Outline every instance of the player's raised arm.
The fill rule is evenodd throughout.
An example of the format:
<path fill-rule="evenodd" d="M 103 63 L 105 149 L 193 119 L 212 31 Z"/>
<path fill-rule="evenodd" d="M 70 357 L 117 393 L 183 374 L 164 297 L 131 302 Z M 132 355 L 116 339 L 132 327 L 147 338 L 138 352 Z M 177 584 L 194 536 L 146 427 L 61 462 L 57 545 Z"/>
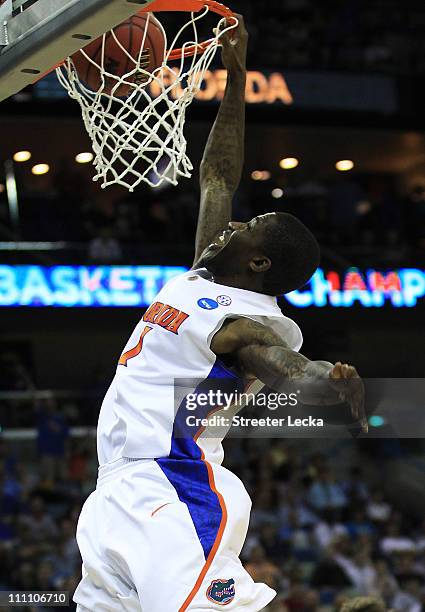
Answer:
<path fill-rule="evenodd" d="M 211 348 L 216 355 L 233 354 L 244 372 L 254 376 L 273 389 L 278 390 L 281 385 L 293 382 L 302 389 L 300 399 L 303 404 L 324 405 L 333 405 L 346 402 L 350 405 L 353 418 L 360 422 L 363 431 L 368 432 L 368 426 L 364 403 L 364 387 L 362 381 L 354 367 L 340 362 L 334 365 L 324 361 L 311 361 L 301 354 L 292 350 L 279 335 L 270 328 L 250 319 L 240 318 L 225 325 L 213 338 Z"/>
<path fill-rule="evenodd" d="M 244 157 L 245 119 L 246 60 L 248 37 L 242 16 L 238 15 L 239 24 L 237 28 L 222 38 L 223 46 L 222 57 L 224 66 L 228 71 L 228 76 L 225 94 L 216 120 L 208 139 L 200 169 L 201 201 L 196 238 L 195 263 L 199 262 L 202 253 L 214 239 L 221 230 L 226 229 L 231 219 L 231 211 L 232 199 L 241 179 Z"/>

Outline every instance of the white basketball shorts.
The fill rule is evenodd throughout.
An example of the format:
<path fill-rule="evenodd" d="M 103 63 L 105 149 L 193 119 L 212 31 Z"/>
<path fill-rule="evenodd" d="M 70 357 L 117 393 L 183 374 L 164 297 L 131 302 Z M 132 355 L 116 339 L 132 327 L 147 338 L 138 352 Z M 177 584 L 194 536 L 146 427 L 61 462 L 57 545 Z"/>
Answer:
<path fill-rule="evenodd" d="M 220 610 L 254 612 L 263 610 L 276 595 L 275 591 L 263 584 L 256 584 L 242 566 L 239 556 L 248 528 L 251 501 L 241 481 L 233 474 L 222 466 L 204 461 L 175 459 L 141 460 L 121 459 L 100 468 L 97 487 L 84 504 L 78 524 L 77 539 L 83 561 L 82 579 L 73 596 L 79 612 L 199 612 L 207 610 Z"/>

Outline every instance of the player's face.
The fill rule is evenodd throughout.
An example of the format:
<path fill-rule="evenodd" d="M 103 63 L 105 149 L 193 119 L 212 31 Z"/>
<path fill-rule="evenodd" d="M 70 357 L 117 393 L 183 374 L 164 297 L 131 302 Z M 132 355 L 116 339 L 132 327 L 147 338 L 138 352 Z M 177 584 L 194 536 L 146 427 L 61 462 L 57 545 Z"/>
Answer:
<path fill-rule="evenodd" d="M 235 222 L 230 222 L 227 228 L 220 233 L 204 252 L 202 256 L 202 260 L 205 265 L 216 268 L 219 266 L 223 268 L 223 272 L 227 270 L 229 265 L 233 271 L 235 266 L 239 266 L 250 259 L 254 255 L 256 250 L 261 249 L 263 243 L 265 227 L 270 223 L 274 222 L 275 217 L 275 213 L 269 213 L 264 215 L 258 216 L 247 223 Z"/>

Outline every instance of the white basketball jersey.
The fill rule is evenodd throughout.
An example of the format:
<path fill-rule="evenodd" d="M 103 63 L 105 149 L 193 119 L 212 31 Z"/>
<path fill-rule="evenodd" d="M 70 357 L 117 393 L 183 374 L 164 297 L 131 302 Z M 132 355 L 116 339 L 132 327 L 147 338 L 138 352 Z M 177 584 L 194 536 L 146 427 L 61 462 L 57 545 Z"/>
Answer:
<path fill-rule="evenodd" d="M 120 359 L 115 376 L 102 404 L 97 432 L 98 456 L 100 465 L 122 458 L 194 458 L 194 441 L 176 440 L 176 423 L 179 415 L 175 405 L 175 381 L 183 379 L 205 381 L 210 377 L 219 378 L 232 375 L 212 351 L 210 347 L 211 340 L 227 318 L 249 317 L 274 329 L 294 351 L 298 351 L 302 344 L 302 334 L 295 322 L 283 315 L 274 297 L 214 283 L 206 269 L 187 272 L 173 279 L 164 286 L 133 332 Z M 216 460 L 211 456 L 205 456 L 210 460 Z"/>

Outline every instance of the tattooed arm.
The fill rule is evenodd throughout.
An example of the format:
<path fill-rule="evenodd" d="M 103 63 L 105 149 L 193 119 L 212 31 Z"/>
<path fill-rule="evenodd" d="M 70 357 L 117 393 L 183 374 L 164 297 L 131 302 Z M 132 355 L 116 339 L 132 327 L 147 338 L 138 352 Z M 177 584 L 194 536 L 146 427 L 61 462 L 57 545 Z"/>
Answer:
<path fill-rule="evenodd" d="M 234 354 L 238 364 L 244 372 L 254 376 L 273 389 L 279 391 L 284 386 L 288 391 L 288 383 L 301 389 L 300 401 L 305 404 L 332 405 L 347 401 L 350 405 L 353 417 L 360 422 L 363 430 L 367 431 L 367 420 L 364 407 L 364 389 L 363 384 L 355 368 L 347 364 L 338 363 L 334 365 L 324 361 L 311 361 L 301 354 L 292 350 L 283 339 L 270 328 L 250 319 L 242 318 L 228 322 L 213 338 L 211 348 L 216 355 Z"/>
<path fill-rule="evenodd" d="M 242 173 L 244 157 L 246 61 L 248 37 L 242 16 L 238 15 L 239 24 L 233 35 L 224 35 L 222 39 L 223 45 L 223 62 L 228 71 L 228 76 L 225 94 L 216 120 L 207 143 L 200 169 L 201 200 L 196 239 L 195 264 L 199 262 L 202 253 L 220 232 L 226 229 L 231 219 L 232 198 L 239 185 Z"/>

